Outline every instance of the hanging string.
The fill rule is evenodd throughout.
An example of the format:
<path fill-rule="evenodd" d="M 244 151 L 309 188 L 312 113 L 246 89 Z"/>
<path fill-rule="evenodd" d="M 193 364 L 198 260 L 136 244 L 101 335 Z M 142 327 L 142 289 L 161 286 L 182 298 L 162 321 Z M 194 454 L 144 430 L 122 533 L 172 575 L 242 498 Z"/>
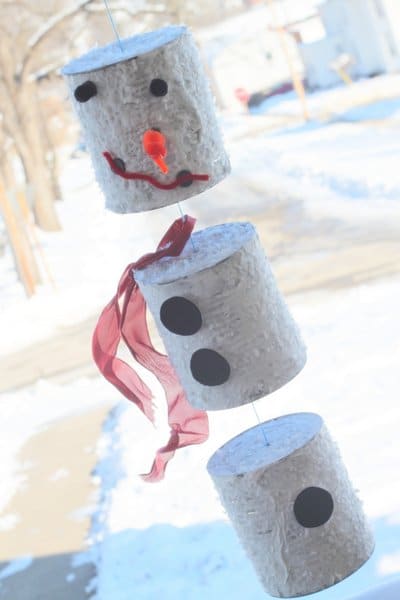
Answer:
<path fill-rule="evenodd" d="M 113 30 L 116 38 L 120 47 L 121 51 L 123 51 L 123 48 L 119 34 L 114 20 L 107 0 L 103 0 L 105 5 L 108 16 Z M 258 422 L 261 427 L 262 432 L 266 446 L 270 446 L 264 430 L 260 419 L 253 402 L 252 401 L 252 406 Z M 177 204 L 179 212 L 182 218 L 185 217 L 180 204 L 178 200 Z M 192 236 L 190 236 L 190 240 L 194 251 L 196 251 L 196 249 Z"/>
<path fill-rule="evenodd" d="M 119 34 L 114 20 L 108 3 L 108 0 L 103 0 L 105 5 L 108 16 L 113 30 L 121 51 L 123 51 L 123 48 Z"/>
<path fill-rule="evenodd" d="M 180 205 L 179 200 L 177 203 L 178 209 L 182 218 L 184 218 L 184 214 Z"/>
<path fill-rule="evenodd" d="M 185 216 L 183 212 L 180 204 L 178 200 L 177 204 L 179 212 L 182 218 L 186 217 Z M 190 240 L 194 251 L 196 251 L 196 249 L 192 236 L 190 236 Z"/>
<path fill-rule="evenodd" d="M 115 22 L 112 15 L 108 1 L 109 0 L 103 0 L 105 5 L 108 16 L 113 30 L 116 38 L 119 44 L 121 51 L 123 51 L 123 48 L 120 36 L 119 35 Z M 184 214 L 181 207 L 179 202 L 177 202 L 179 211 L 182 218 L 184 218 Z M 194 251 L 196 251 L 196 248 L 191 235 L 190 240 Z"/>
<path fill-rule="evenodd" d="M 255 406 L 253 402 L 251 402 L 254 412 L 258 422 L 261 427 L 261 429 L 264 439 L 266 447 L 270 445 L 268 441 L 267 437 L 264 430 L 262 426 L 262 423 L 256 410 Z"/>

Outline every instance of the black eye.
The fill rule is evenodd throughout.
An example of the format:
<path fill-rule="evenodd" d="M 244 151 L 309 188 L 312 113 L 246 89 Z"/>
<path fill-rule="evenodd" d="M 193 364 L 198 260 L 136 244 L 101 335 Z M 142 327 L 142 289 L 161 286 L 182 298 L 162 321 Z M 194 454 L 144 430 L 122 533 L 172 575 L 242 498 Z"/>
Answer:
<path fill-rule="evenodd" d="M 114 158 L 114 165 L 119 169 L 124 172 L 126 171 L 126 167 L 125 163 L 122 158 L 116 157 L 118 158 Z"/>
<path fill-rule="evenodd" d="M 193 179 L 191 177 L 192 173 L 188 170 L 181 170 L 177 175 L 178 182 L 181 177 L 183 179 L 178 184 L 182 187 L 188 187 L 193 183 Z"/>
<path fill-rule="evenodd" d="M 97 94 L 97 88 L 95 84 L 91 81 L 87 81 L 82 84 L 75 89 L 74 96 L 78 102 L 87 102 L 91 98 Z"/>
<path fill-rule="evenodd" d="M 326 523 L 330 518 L 334 509 L 334 504 L 331 494 L 325 489 L 317 487 L 308 487 L 298 494 L 294 504 L 294 514 L 299 524 L 306 528 L 311 528 L 318 527 Z"/>
<path fill-rule="evenodd" d="M 193 335 L 198 332 L 202 325 L 202 317 L 200 312 L 195 304 L 183 297 L 176 296 L 164 301 L 160 310 L 160 320 L 167 329 L 173 333 L 184 336 Z"/>
<path fill-rule="evenodd" d="M 168 90 L 168 86 L 167 82 L 161 79 L 153 79 L 151 82 L 150 87 L 150 91 L 152 95 L 159 97 L 164 96 L 167 94 Z"/>

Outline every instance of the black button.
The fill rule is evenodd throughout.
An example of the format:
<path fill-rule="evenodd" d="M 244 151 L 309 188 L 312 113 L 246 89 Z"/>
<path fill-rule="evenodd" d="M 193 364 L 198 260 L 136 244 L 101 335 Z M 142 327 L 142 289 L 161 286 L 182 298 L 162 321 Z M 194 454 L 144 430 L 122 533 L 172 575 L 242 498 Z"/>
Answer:
<path fill-rule="evenodd" d="M 207 386 L 216 386 L 224 383 L 230 378 L 230 366 L 226 359 L 217 352 L 209 349 L 199 349 L 192 355 L 190 365 L 191 371 L 194 378 L 200 383 Z"/>
<path fill-rule="evenodd" d="M 97 95 L 97 88 L 95 84 L 91 81 L 86 81 L 86 82 L 77 87 L 74 92 L 75 97 L 78 102 L 87 102 L 91 98 Z"/>
<path fill-rule="evenodd" d="M 126 166 L 124 161 L 120 158 L 116 158 L 112 160 L 114 161 L 113 162 L 116 167 L 122 171 L 126 172 Z"/>
<path fill-rule="evenodd" d="M 183 297 L 171 297 L 162 304 L 160 311 L 160 317 L 161 321 L 166 328 L 173 333 L 185 336 L 192 335 L 198 332 L 202 325 L 202 317 L 200 311 L 195 304 Z"/>
<path fill-rule="evenodd" d="M 191 176 L 193 174 L 188 170 L 181 170 L 177 175 L 177 179 L 179 179 L 181 177 L 185 177 L 185 180 L 178 184 L 182 187 L 188 187 L 193 183 L 193 179 L 188 176 Z"/>
<path fill-rule="evenodd" d="M 324 489 L 317 487 L 307 487 L 297 497 L 294 504 L 294 514 L 299 524 L 306 528 L 311 528 L 318 527 L 326 523 L 330 518 L 333 512 L 334 506 L 333 500 L 331 494 Z"/>
<path fill-rule="evenodd" d="M 157 97 L 161 97 L 166 95 L 168 91 L 168 86 L 167 82 L 162 79 L 153 79 L 150 84 L 150 90 L 151 94 Z"/>

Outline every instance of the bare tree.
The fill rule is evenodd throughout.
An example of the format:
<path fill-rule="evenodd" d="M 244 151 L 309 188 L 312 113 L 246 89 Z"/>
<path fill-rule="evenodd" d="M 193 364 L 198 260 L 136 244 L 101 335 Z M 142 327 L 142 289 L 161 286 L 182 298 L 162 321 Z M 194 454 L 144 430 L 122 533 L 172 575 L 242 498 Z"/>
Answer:
<path fill-rule="evenodd" d="M 32 198 L 32 207 L 37 225 L 45 230 L 52 231 L 60 229 L 54 202 L 60 195 L 56 174 L 56 155 L 53 145 L 49 122 L 44 111 L 43 82 L 65 62 L 66 58 L 80 52 L 93 41 L 103 42 L 101 33 L 109 39 L 110 34 L 104 13 L 105 7 L 102 0 L 44 0 L 35 3 L 25 0 L 0 0 L 1 23 L 0 28 L 0 114 L 5 136 L 14 146 L 13 165 L 9 165 L 9 170 L 15 168 L 15 155 L 19 161 L 19 171 L 23 173 Z M 111 0 L 110 5 L 123 32 L 129 33 L 171 22 L 186 22 L 193 24 L 202 19 L 205 14 L 217 16 L 221 3 L 173 0 Z M 4 188 L 8 182 L 2 181 Z"/>
<path fill-rule="evenodd" d="M 68 123 L 63 106 L 65 94 L 61 87 L 59 68 L 70 58 L 79 54 L 95 42 L 102 44 L 110 40 L 112 34 L 105 13 L 104 0 L 43 0 L 36 2 L 25 0 L 0 0 L 0 120 L 2 153 L 0 173 L 0 187 L 4 197 L 9 198 L 15 194 L 22 176 L 24 180 L 36 225 L 47 231 L 57 231 L 60 227 L 54 202 L 61 197 L 57 176 L 57 144 L 52 127 L 53 116 L 49 110 L 49 97 L 55 88 L 59 97 L 57 108 L 58 120 Z M 233 0 L 219 1 L 208 0 L 200 4 L 197 0 L 108 0 L 122 35 L 128 35 L 169 23 L 185 22 L 193 26 L 204 21 L 221 17 L 228 4 L 238 2 Z M 34 257 L 30 256 L 28 261 L 32 266 L 32 272 L 36 271 Z M 30 253 L 27 245 L 25 254 Z"/>
<path fill-rule="evenodd" d="M 28 296 L 32 295 L 35 291 L 36 285 L 41 282 L 40 273 L 32 246 L 28 231 L 28 226 L 30 214 L 29 208 L 24 204 L 25 199 L 20 190 L 15 190 L 13 186 L 14 182 L 14 174 L 10 168 L 11 160 L 14 149 L 11 143 L 5 139 L 3 128 L 0 128 L 0 145 L 2 148 L 2 153 L 0 156 L 0 214 L 6 226 L 6 230 L 13 256 L 16 270 L 21 281 Z M 6 186 L 2 183 L 6 181 Z"/>
<path fill-rule="evenodd" d="M 74 54 L 74 47 L 86 39 L 90 40 L 91 24 L 100 13 L 104 21 L 104 3 L 100 0 L 43 0 L 39 3 L 20 0 L 0 0 L 0 115 L 5 135 L 13 144 L 32 197 L 33 209 L 37 225 L 45 230 L 54 231 L 60 228 L 53 202 L 60 196 L 55 169 L 56 161 L 47 119 L 44 113 L 41 92 L 41 82 L 60 67 L 68 54 Z M 134 17 L 136 22 L 146 23 L 149 18 L 163 20 L 168 14 L 167 3 L 148 1 L 148 6 L 142 3 L 115 1 L 110 3 L 116 15 Z M 97 42 L 99 29 L 95 27 Z M 135 5 L 140 4 L 139 10 Z"/>
<path fill-rule="evenodd" d="M 35 3 L 11 2 L 4 0 L 0 3 L 1 17 L 0 58 L 0 111 L 5 135 L 14 146 L 27 184 L 31 190 L 33 206 L 36 223 L 43 229 L 53 231 L 59 229 L 59 223 L 53 203 L 59 192 L 53 176 L 54 159 L 52 150 L 49 144 L 49 134 L 44 116 L 41 109 L 39 82 L 36 74 L 42 62 L 47 61 L 53 53 L 52 49 L 46 42 L 48 37 L 61 25 L 77 14 L 84 1 L 76 2 L 67 9 L 50 14 L 55 2 L 40 3 L 40 8 Z M 14 164 L 8 170 L 15 169 Z M 6 186 L 11 183 L 3 181 Z"/>

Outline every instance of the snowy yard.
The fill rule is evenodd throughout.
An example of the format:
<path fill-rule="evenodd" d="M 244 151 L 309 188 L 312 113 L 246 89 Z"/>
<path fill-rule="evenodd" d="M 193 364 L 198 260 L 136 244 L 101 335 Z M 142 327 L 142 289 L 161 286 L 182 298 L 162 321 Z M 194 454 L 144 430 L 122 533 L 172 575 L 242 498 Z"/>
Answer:
<path fill-rule="evenodd" d="M 66 386 L 45 381 L 19 391 L 4 393 L 0 399 L 1 441 L 1 509 L 22 482 L 16 455 L 27 438 L 57 420 L 104 402 L 113 406 L 98 445 L 99 461 L 93 481 L 98 485 L 98 501 L 92 515 L 89 550 L 79 560 L 95 561 L 99 573 L 92 585 L 96 600 L 177 600 L 266 599 L 224 513 L 204 467 L 209 457 L 225 441 L 256 422 L 251 406 L 210 414 L 211 432 L 208 443 L 178 452 L 168 468 L 165 482 L 145 485 L 137 475 L 148 470 L 154 452 L 165 440 L 165 429 L 154 430 L 135 407 L 120 398 L 106 381 L 95 378 L 78 380 Z M 349 579 L 313 597 L 325 600 L 341 600 L 400 574 L 400 467 L 399 404 L 400 321 L 398 315 L 400 263 L 397 276 L 377 272 L 375 280 L 342 289 L 322 289 L 289 295 L 288 302 L 308 345 L 308 362 L 303 372 L 284 388 L 256 403 L 262 420 L 293 412 L 312 411 L 320 414 L 341 449 L 346 466 L 363 502 L 376 536 L 376 550 L 370 561 Z M 283 128 L 271 130 L 259 115 L 224 119 L 227 143 L 232 158 L 236 189 L 223 188 L 216 207 L 212 191 L 187 202 L 183 208 L 199 218 L 198 226 L 270 211 L 288 198 L 302 203 L 306 215 L 344 222 L 349 229 L 379 227 L 393 234 L 400 221 L 400 97 L 394 98 L 394 89 L 400 90 L 400 77 L 382 78 L 380 91 L 386 86 L 393 98 L 340 112 L 340 118 L 316 119 L 306 125 L 290 122 Z M 59 287 L 56 293 L 44 287 L 34 299 L 26 301 L 12 271 L 10 256 L 0 258 L 2 355 L 6 355 L 99 311 L 114 293 L 117 280 L 125 265 L 154 247 L 164 231 L 178 215 L 176 207 L 124 217 L 104 212 L 102 196 L 93 182 L 86 157 L 70 160 L 64 175 L 65 202 L 59 207 L 65 230 L 61 234 L 41 236 Z M 296 110 L 296 101 L 289 95 L 270 109 L 287 114 Z M 1 513 L 0 529 L 10 529 L 18 515 Z M 317 114 L 323 100 L 333 101 L 338 92 L 333 90 L 321 101 L 317 96 L 310 101 Z M 370 93 L 371 82 L 359 82 L 354 93 Z M 257 190 L 246 199 L 239 183 Z M 306 268 L 314 269 L 309 251 Z M 25 558 L 21 568 L 29 567 L 29 558 Z M 0 570 L 0 580 L 8 575 Z"/>

